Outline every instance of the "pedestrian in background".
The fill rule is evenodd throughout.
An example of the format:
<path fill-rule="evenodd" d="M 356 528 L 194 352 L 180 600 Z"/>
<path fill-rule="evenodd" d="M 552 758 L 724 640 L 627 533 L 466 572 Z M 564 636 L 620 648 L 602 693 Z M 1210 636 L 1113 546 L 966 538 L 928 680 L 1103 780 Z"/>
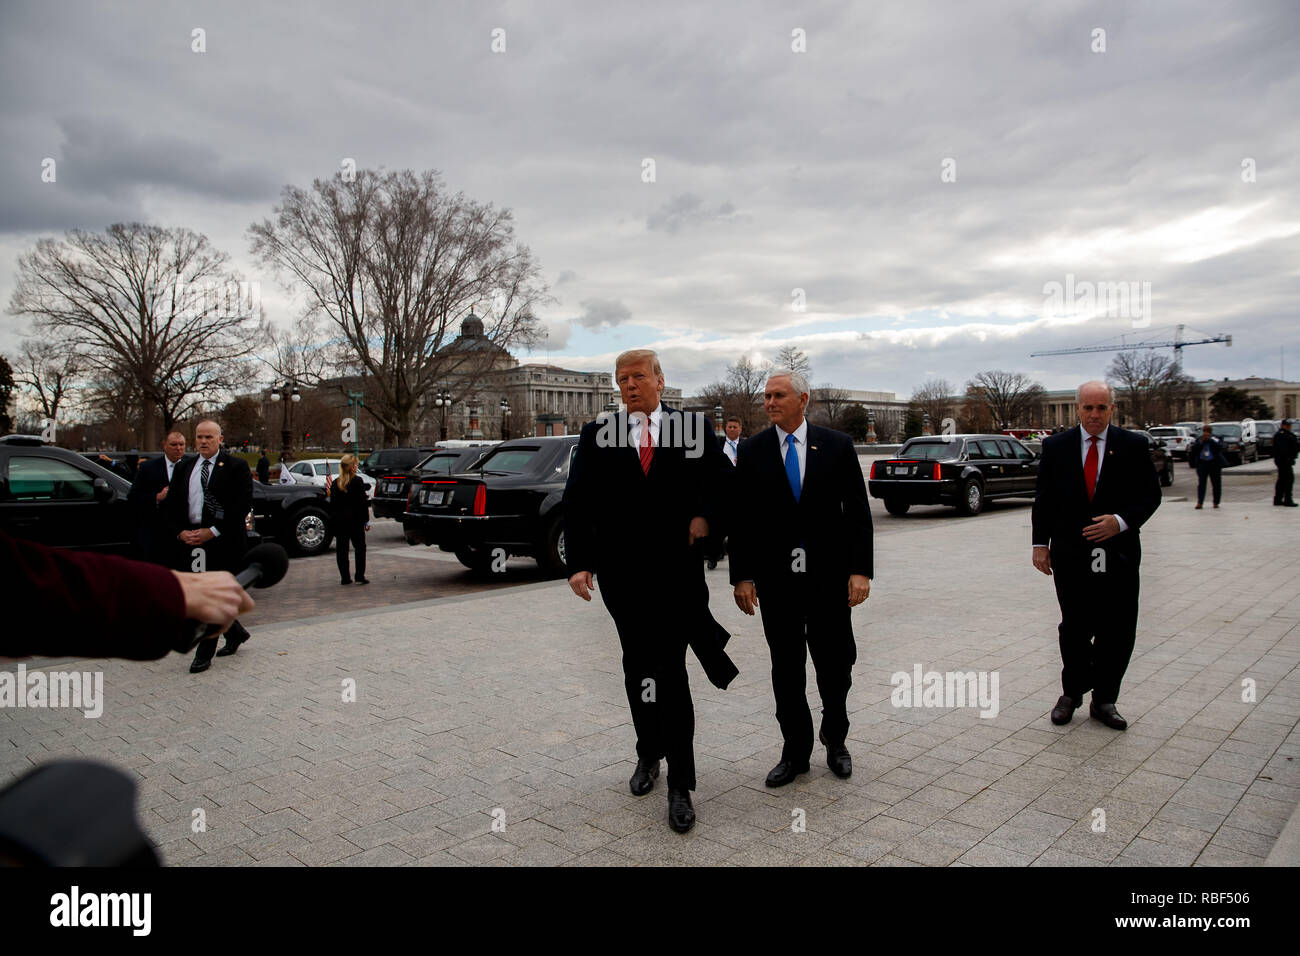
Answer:
<path fill-rule="evenodd" d="M 1293 499 L 1293 487 L 1294 479 L 1293 466 L 1297 456 L 1297 451 L 1300 441 L 1292 431 L 1293 419 L 1284 419 L 1274 439 L 1274 461 L 1278 475 L 1276 483 L 1273 505 L 1279 506 L 1297 507 L 1296 503 Z"/>
<path fill-rule="evenodd" d="M 174 469 L 184 456 L 186 449 L 186 437 L 181 431 L 173 430 L 166 435 L 163 445 L 163 456 L 149 460 L 140 466 L 128 496 L 136 523 L 138 556 L 144 560 L 170 567 L 178 562 L 174 553 L 177 545 L 169 529 L 163 510 L 163 504 L 167 496 Z"/>
<path fill-rule="evenodd" d="M 269 484 L 269 475 L 270 463 L 265 448 L 262 447 L 260 457 L 256 466 L 256 473 L 259 482 L 263 484 Z"/>
<path fill-rule="evenodd" d="M 1189 465 L 1198 472 L 1198 484 L 1196 509 L 1201 509 L 1205 498 L 1207 479 L 1213 486 L 1213 508 L 1219 508 L 1221 498 L 1222 482 L 1221 478 L 1222 470 L 1228 463 L 1220 440 L 1213 436 L 1211 425 L 1204 425 L 1201 437 L 1190 446 L 1188 453 Z"/>
<path fill-rule="evenodd" d="M 342 585 L 351 584 L 348 553 L 350 543 L 356 551 L 356 584 L 367 584 L 368 580 L 365 576 L 366 552 L 365 533 L 370 530 L 369 502 L 364 483 L 357 478 L 358 458 L 347 452 L 340 460 L 339 476 L 329 490 L 329 501 L 332 529 L 335 539 L 336 557 Z"/>

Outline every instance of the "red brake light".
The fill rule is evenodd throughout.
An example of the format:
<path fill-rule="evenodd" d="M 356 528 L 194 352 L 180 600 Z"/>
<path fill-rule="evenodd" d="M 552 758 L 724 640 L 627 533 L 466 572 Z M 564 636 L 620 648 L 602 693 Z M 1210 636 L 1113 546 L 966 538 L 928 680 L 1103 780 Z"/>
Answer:
<path fill-rule="evenodd" d="M 482 516 L 486 514 L 486 485 L 480 484 L 475 492 L 474 507 L 473 514 L 476 516 Z"/>
<path fill-rule="evenodd" d="M 941 473 L 940 464 L 936 461 L 933 467 L 933 480 L 940 481 Z"/>
<path fill-rule="evenodd" d="M 869 476 L 869 480 L 875 480 L 875 471 L 877 464 L 876 462 L 873 462 L 870 469 Z"/>

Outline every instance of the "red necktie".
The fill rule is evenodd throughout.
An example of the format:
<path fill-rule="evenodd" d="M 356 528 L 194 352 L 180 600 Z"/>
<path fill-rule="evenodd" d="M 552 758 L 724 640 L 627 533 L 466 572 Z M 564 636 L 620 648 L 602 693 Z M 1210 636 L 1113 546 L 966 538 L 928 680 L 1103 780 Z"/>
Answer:
<path fill-rule="evenodd" d="M 1087 455 L 1084 468 L 1086 487 L 1090 502 L 1094 497 L 1098 471 L 1099 458 L 1096 443 L 1098 439 L 1094 436 L 1089 436 L 1090 445 Z"/>
<path fill-rule="evenodd" d="M 650 420 L 648 416 L 642 422 L 642 433 L 639 446 L 640 463 L 644 473 L 648 475 L 654 451 L 650 427 Z"/>

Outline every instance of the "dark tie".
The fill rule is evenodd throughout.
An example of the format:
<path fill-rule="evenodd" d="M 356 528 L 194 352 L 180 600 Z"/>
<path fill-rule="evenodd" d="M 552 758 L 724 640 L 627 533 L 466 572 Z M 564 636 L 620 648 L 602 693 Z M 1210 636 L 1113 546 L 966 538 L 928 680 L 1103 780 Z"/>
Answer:
<path fill-rule="evenodd" d="M 1089 501 L 1094 497 L 1097 479 L 1099 459 L 1096 442 L 1098 440 L 1096 436 L 1090 436 L 1089 440 L 1090 444 L 1085 463 L 1085 479 Z"/>
<path fill-rule="evenodd" d="M 785 457 L 785 467 L 790 486 L 796 502 L 800 500 L 801 484 L 798 455 L 796 448 L 797 439 L 792 433 L 786 436 L 787 450 Z"/>
<path fill-rule="evenodd" d="M 202 491 L 206 501 L 208 483 L 210 475 L 211 459 L 205 459 L 202 466 L 200 479 Z"/>

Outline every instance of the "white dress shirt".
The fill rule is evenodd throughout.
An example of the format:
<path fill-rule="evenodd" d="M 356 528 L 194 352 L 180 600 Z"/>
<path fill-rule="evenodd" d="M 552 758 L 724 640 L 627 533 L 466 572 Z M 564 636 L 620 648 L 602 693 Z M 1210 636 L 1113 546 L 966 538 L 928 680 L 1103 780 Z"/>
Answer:
<path fill-rule="evenodd" d="M 795 438 L 795 446 L 798 459 L 801 489 L 806 473 L 807 451 L 807 431 L 808 425 L 806 417 L 792 433 L 787 433 L 779 426 L 773 425 L 777 432 L 779 452 L 783 470 L 788 446 L 786 440 L 787 434 L 793 434 Z"/>
<path fill-rule="evenodd" d="M 210 483 L 217 466 L 215 461 L 219 452 L 206 459 L 201 455 L 196 459 L 189 483 L 188 496 L 188 515 L 191 523 L 196 524 L 201 520 L 203 507 L 203 488 L 201 480 L 202 467 L 205 460 L 212 462 L 209 472 L 208 479 Z M 216 536 L 220 535 L 219 528 L 212 527 L 208 529 Z"/>
<path fill-rule="evenodd" d="M 660 441 L 660 428 L 663 412 L 662 403 L 649 414 L 651 442 L 654 447 L 659 447 Z M 629 415 L 631 426 L 630 436 L 633 447 L 639 450 L 641 443 L 641 431 L 644 420 L 644 413 L 636 412 Z"/>
<path fill-rule="evenodd" d="M 737 461 L 738 445 L 738 440 L 727 438 L 724 441 L 723 451 L 734 467 Z"/>

